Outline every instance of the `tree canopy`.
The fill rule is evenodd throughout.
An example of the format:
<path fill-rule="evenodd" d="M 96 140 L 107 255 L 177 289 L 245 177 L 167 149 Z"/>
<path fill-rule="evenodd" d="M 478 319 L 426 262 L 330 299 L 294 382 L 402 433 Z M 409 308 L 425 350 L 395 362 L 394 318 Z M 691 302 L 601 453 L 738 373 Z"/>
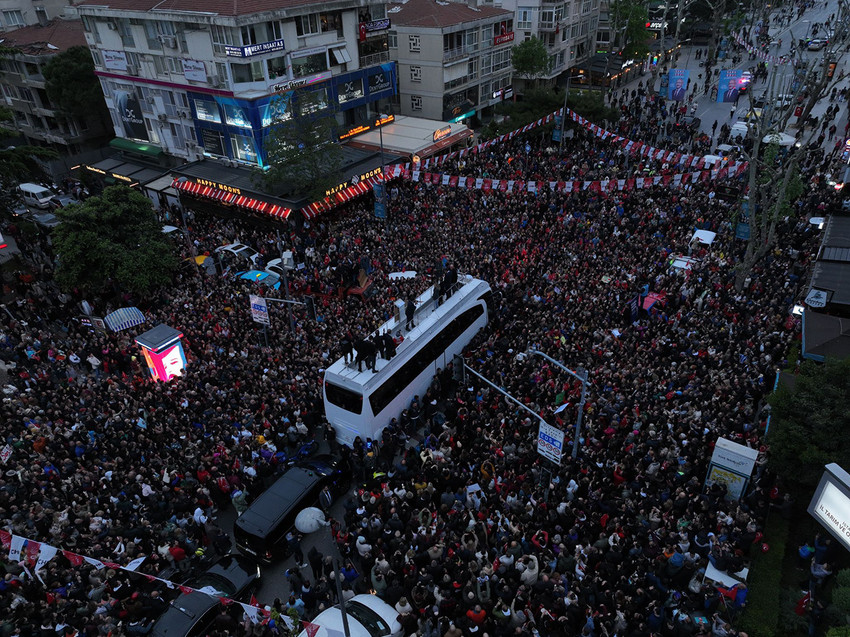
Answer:
<path fill-rule="evenodd" d="M 649 52 L 647 42 L 650 37 L 650 33 L 646 26 L 648 19 L 648 11 L 645 4 L 637 0 L 614 0 L 609 11 L 613 17 L 615 45 L 615 49 L 623 50 L 623 55 L 629 58 L 640 58 Z"/>
<path fill-rule="evenodd" d="M 94 72 L 94 65 L 89 49 L 83 46 L 75 46 L 54 56 L 44 67 L 45 87 L 48 97 L 59 110 L 74 117 L 92 120 L 99 117 L 109 120 L 102 89 L 98 79 Z"/>
<path fill-rule="evenodd" d="M 107 281 L 112 280 L 131 293 L 145 294 L 170 281 L 171 273 L 178 262 L 173 247 L 163 233 L 150 201 L 143 195 L 126 186 L 113 186 L 105 189 L 101 195 L 57 210 L 56 214 L 62 223 L 53 230 L 52 238 L 59 262 L 55 278 L 63 289 L 79 288 L 86 291 L 98 292 L 104 289 Z"/>
<path fill-rule="evenodd" d="M 535 80 L 549 72 L 551 68 L 551 60 L 545 45 L 539 38 L 533 37 L 512 47 L 512 63 L 515 73 L 524 79 Z"/>
<path fill-rule="evenodd" d="M 312 201 L 323 199 L 328 188 L 335 186 L 340 182 L 340 171 L 342 164 L 342 149 L 336 139 L 337 122 L 329 108 L 319 102 L 314 92 L 299 92 L 293 100 L 290 96 L 277 96 L 269 109 L 277 114 L 264 145 L 268 169 L 258 173 L 259 180 L 269 189 L 282 189 L 288 193 L 307 197 Z M 290 119 L 284 120 L 286 113 L 292 113 L 293 101 L 298 113 Z"/>
<path fill-rule="evenodd" d="M 831 462 L 845 463 L 850 454 L 850 359 L 842 361 L 828 359 L 824 365 L 806 360 L 796 378 L 793 391 L 782 385 L 769 399 L 772 410 L 772 419 L 767 440 L 770 446 L 769 466 L 790 485 L 795 485 L 805 490 L 811 490 L 817 485 L 825 465 Z"/>

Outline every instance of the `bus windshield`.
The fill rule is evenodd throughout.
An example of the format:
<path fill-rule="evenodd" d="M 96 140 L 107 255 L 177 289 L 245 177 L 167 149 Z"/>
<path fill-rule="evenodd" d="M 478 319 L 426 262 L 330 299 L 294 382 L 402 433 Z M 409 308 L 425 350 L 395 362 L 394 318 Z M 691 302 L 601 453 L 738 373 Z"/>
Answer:
<path fill-rule="evenodd" d="M 356 392 L 327 381 L 325 381 L 325 388 L 327 399 L 330 403 L 342 409 L 358 415 L 362 413 L 363 401 L 362 394 Z"/>

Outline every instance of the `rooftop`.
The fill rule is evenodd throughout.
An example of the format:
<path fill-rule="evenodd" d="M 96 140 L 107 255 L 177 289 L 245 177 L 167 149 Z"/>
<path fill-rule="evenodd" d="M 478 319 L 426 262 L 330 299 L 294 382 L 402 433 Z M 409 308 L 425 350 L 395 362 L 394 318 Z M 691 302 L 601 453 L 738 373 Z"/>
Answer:
<path fill-rule="evenodd" d="M 2 45 L 15 48 L 28 55 L 50 55 L 64 51 L 74 46 L 87 46 L 82 23 L 79 19 L 54 19 L 45 26 L 37 25 L 27 26 L 2 34 Z"/>
<path fill-rule="evenodd" d="M 407 2 L 387 5 L 388 15 L 395 26 L 413 26 L 425 28 L 442 28 L 502 16 L 506 18 L 513 16 L 513 12 L 495 7 L 471 7 L 461 2 L 449 2 L 441 0 L 407 0 Z"/>
<path fill-rule="evenodd" d="M 148 11 L 167 11 L 195 13 L 201 16 L 206 15 L 237 16 L 302 6 L 319 5 L 326 4 L 317 0 L 210 0 L 200 3 L 196 0 L 85 0 L 77 6 L 86 7 L 139 12 Z"/>

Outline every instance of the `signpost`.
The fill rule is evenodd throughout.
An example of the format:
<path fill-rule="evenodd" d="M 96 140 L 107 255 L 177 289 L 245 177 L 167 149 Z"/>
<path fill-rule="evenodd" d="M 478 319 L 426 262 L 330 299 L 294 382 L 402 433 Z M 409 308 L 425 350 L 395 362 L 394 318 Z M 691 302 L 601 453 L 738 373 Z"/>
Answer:
<path fill-rule="evenodd" d="M 537 450 L 540 455 L 554 463 L 560 466 L 563 453 L 564 432 L 548 424 L 541 422 L 539 428 Z"/>
<path fill-rule="evenodd" d="M 262 297 L 255 295 L 250 295 L 250 302 L 252 317 L 253 321 L 267 326 L 271 325 L 266 300 Z"/>

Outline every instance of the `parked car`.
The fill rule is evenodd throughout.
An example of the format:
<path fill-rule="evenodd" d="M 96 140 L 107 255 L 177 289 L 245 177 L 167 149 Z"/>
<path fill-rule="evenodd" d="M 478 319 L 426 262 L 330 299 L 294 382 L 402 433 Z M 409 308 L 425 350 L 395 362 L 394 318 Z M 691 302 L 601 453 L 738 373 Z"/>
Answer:
<path fill-rule="evenodd" d="M 828 39 L 812 39 L 808 41 L 807 48 L 810 51 L 818 51 L 823 49 L 828 43 Z"/>
<path fill-rule="evenodd" d="M 56 210 L 56 209 L 65 207 L 72 204 L 79 203 L 77 199 L 72 196 L 63 194 L 59 194 L 54 196 L 50 198 L 49 205 L 51 210 Z"/>
<path fill-rule="evenodd" d="M 51 212 L 36 212 L 34 211 L 31 216 L 34 222 L 38 225 L 49 230 L 51 230 L 62 222 Z"/>
<path fill-rule="evenodd" d="M 260 567 L 253 561 L 239 554 L 231 554 L 221 558 L 203 573 L 186 581 L 185 585 L 197 590 L 179 595 L 153 625 L 150 634 L 159 637 L 182 637 L 202 634 L 223 608 L 219 597 L 225 597 L 239 601 L 249 601 L 251 596 L 259 587 L 261 580 Z M 241 617 L 242 608 L 237 606 Z"/>
<path fill-rule="evenodd" d="M 258 270 L 249 270 L 247 271 L 237 272 L 235 276 L 238 280 L 243 280 L 255 283 L 261 283 L 268 288 L 279 289 L 280 285 L 280 278 L 278 275 L 271 272 Z"/>
<path fill-rule="evenodd" d="M 50 199 L 57 194 L 44 186 L 32 183 L 22 183 L 16 188 L 26 206 L 46 210 L 50 208 Z"/>
<path fill-rule="evenodd" d="M 360 594 L 353 597 L 345 603 L 349 629 L 351 637 L 400 637 L 403 633 L 402 626 L 399 619 L 399 613 L 391 606 L 375 595 L 369 594 Z M 342 614 L 338 605 L 325 610 L 313 619 L 311 623 L 319 629 L 311 633 L 312 637 L 329 637 L 343 632 Z M 308 633 L 306 629 L 300 632 L 298 637 L 307 637 Z"/>
<path fill-rule="evenodd" d="M 225 267 L 231 266 L 240 267 L 253 267 L 257 262 L 260 255 L 257 251 L 241 243 L 232 243 L 215 249 Z"/>

